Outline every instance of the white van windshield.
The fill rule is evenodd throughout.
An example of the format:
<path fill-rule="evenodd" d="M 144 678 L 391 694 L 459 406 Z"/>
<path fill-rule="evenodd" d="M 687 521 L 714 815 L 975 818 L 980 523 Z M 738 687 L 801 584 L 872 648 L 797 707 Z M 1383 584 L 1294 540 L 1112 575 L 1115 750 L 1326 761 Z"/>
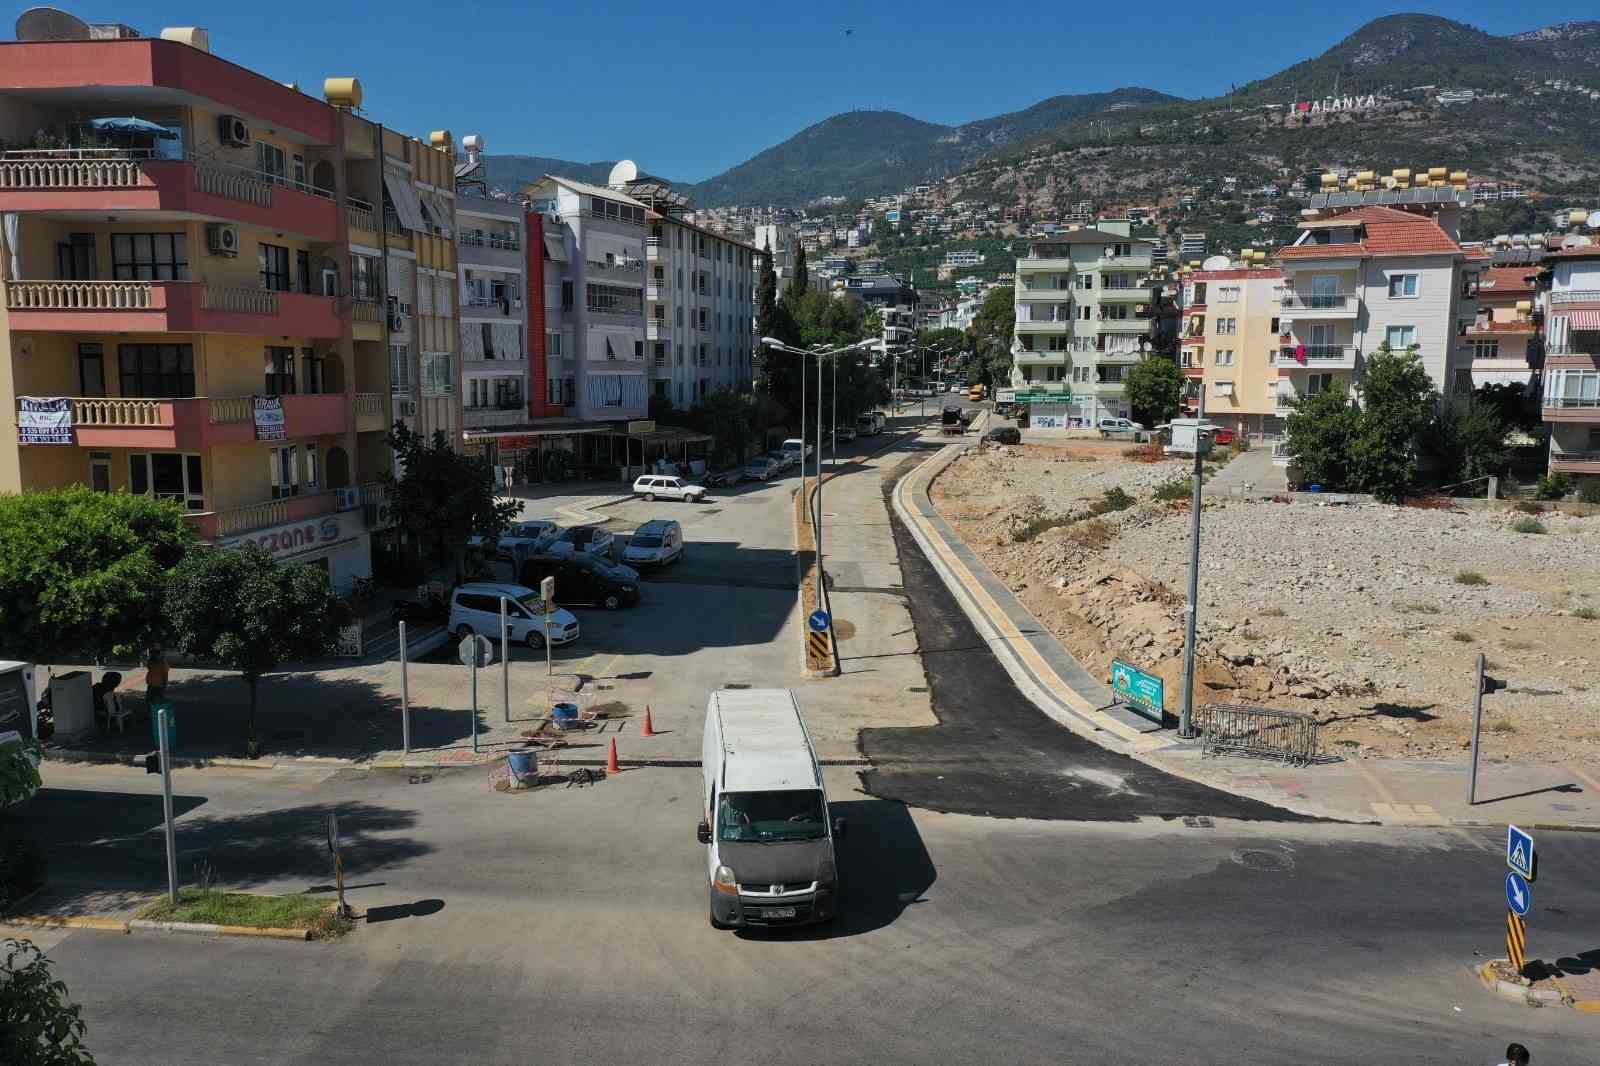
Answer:
<path fill-rule="evenodd" d="M 728 842 L 773 842 L 822 839 L 826 834 L 826 818 L 820 791 L 813 789 L 735 793 L 724 793 L 719 802 L 717 825 L 718 840 Z"/>

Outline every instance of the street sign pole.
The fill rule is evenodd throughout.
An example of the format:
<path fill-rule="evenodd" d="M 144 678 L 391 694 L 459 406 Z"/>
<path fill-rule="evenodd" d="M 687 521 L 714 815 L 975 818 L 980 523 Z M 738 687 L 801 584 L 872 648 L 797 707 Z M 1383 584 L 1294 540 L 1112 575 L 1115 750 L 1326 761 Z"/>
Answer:
<path fill-rule="evenodd" d="M 167 728 L 169 711 L 164 707 L 157 709 L 158 748 L 161 765 L 163 792 L 163 806 L 165 826 L 166 861 L 169 890 L 169 903 L 177 905 L 177 887 L 175 830 L 173 810 L 170 753 Z"/>
<path fill-rule="evenodd" d="M 406 621 L 400 621 L 398 626 L 400 665 L 403 754 L 408 756 L 410 749 L 410 733 L 408 675 L 408 655 L 406 629 Z"/>
<path fill-rule="evenodd" d="M 479 751 L 479 743 L 478 730 L 476 722 L 476 713 L 478 705 L 478 655 L 472 654 L 470 667 L 471 679 L 471 684 L 470 688 L 471 696 L 470 719 L 471 723 L 473 749 L 475 753 Z"/>
<path fill-rule="evenodd" d="M 510 723 L 509 702 L 509 666 L 510 662 L 509 649 L 508 606 L 507 598 L 503 596 L 500 599 L 500 611 L 502 670 L 502 692 L 504 721 Z"/>
<path fill-rule="evenodd" d="M 1469 806 L 1475 805 L 1476 787 L 1479 763 L 1479 752 L 1483 698 L 1483 683 L 1486 661 L 1485 655 L 1481 653 L 1476 656 L 1475 691 L 1475 701 L 1471 742 L 1471 761 L 1469 779 Z"/>
<path fill-rule="evenodd" d="M 1191 739 L 1195 734 L 1192 719 L 1194 699 L 1197 613 L 1200 553 L 1200 526 L 1203 484 L 1203 452 L 1197 446 L 1194 461 L 1191 512 L 1189 575 L 1188 596 L 1186 606 L 1186 631 L 1182 699 L 1178 736 Z"/>
<path fill-rule="evenodd" d="M 543 602 L 543 624 L 544 642 L 547 660 L 547 677 L 553 677 L 553 663 L 550 636 L 550 616 L 554 606 L 553 600 L 555 589 L 555 580 L 553 576 L 545 576 L 541 582 L 541 594 Z"/>

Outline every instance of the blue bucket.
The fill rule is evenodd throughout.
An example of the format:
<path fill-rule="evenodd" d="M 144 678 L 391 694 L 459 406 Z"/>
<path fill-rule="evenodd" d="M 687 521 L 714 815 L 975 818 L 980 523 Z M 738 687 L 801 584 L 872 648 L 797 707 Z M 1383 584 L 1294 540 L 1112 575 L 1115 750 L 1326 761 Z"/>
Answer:
<path fill-rule="evenodd" d="M 577 723 L 579 716 L 579 709 L 576 703 L 555 703 L 552 709 L 552 717 L 557 726 L 565 729 Z"/>
<path fill-rule="evenodd" d="M 537 750 L 528 750 L 524 751 L 508 751 L 508 762 L 510 771 L 513 776 L 519 779 L 536 775 L 538 771 Z"/>

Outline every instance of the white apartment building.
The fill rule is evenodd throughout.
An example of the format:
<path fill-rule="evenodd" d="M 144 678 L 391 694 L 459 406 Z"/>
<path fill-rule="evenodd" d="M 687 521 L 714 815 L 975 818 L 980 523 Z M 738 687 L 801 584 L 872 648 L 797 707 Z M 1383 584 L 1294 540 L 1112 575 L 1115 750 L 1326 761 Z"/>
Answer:
<path fill-rule="evenodd" d="M 1434 386 L 1445 394 L 1456 384 L 1453 369 L 1465 314 L 1470 320 L 1474 309 L 1461 301 L 1463 267 L 1468 256 L 1440 220 L 1454 230 L 1454 215 L 1370 205 L 1329 211 L 1301 223 L 1301 237 L 1277 253 L 1284 275 L 1279 354 L 1279 413 L 1286 414 L 1295 396 L 1313 394 L 1341 382 L 1348 389 L 1359 384 L 1363 359 L 1385 343 L 1400 351 L 1415 345 Z"/>
<path fill-rule="evenodd" d="M 527 241 L 525 212 L 519 202 L 488 198 L 481 167 L 482 137 L 468 136 L 462 140 L 468 159 L 458 167 L 456 204 L 461 344 L 461 393 L 464 428 L 469 431 L 524 424 L 528 419 L 529 380 L 527 284 L 524 271 Z"/>
<path fill-rule="evenodd" d="M 547 255 L 545 280 L 546 342 L 551 399 L 587 422 L 643 419 L 648 409 L 644 291 L 647 206 L 622 192 L 549 175 L 523 190 L 535 210 L 544 213 Z"/>
<path fill-rule="evenodd" d="M 757 224 L 754 229 L 753 247 L 759 251 L 769 252 L 777 279 L 779 295 L 783 294 L 793 282 L 796 253 L 801 246 L 794 227 L 781 223 Z"/>
<path fill-rule="evenodd" d="M 647 241 L 647 359 L 651 391 L 681 409 L 692 407 L 713 393 L 723 391 L 747 392 L 752 382 L 753 306 L 758 251 L 753 246 L 690 224 L 672 213 L 668 201 L 653 199 Z"/>

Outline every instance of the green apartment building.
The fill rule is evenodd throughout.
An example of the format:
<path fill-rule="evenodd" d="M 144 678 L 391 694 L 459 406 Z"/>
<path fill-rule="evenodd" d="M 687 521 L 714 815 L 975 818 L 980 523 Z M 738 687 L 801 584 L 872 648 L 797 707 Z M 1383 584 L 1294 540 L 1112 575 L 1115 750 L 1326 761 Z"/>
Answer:
<path fill-rule="evenodd" d="M 1131 237 L 1127 220 L 1103 220 L 1094 227 L 1069 230 L 1032 239 L 1028 256 L 1016 260 L 1012 385 L 1022 391 L 1060 394 L 1071 426 L 1090 428 L 1102 417 L 1131 417 L 1123 383 L 1129 368 L 1150 353 L 1156 296 L 1150 280 L 1153 242 Z"/>

